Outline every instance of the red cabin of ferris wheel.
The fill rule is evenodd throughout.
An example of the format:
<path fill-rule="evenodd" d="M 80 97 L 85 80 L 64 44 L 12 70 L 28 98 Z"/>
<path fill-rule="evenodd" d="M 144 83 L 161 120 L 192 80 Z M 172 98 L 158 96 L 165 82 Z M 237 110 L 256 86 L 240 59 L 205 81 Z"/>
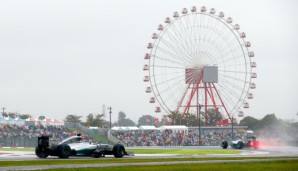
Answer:
<path fill-rule="evenodd" d="M 149 102 L 151 103 L 155 103 L 155 98 L 154 97 L 150 97 Z"/>
<path fill-rule="evenodd" d="M 187 8 L 183 8 L 182 10 L 182 14 L 187 14 L 188 12 Z"/>
<path fill-rule="evenodd" d="M 158 38 L 158 34 L 157 33 L 153 33 L 152 35 L 152 39 L 157 39 Z"/>
<path fill-rule="evenodd" d="M 191 8 L 191 12 L 196 12 L 197 11 L 196 6 L 192 6 Z"/>
<path fill-rule="evenodd" d="M 252 93 L 248 93 L 247 96 L 248 99 L 253 99 L 253 97 L 254 97 Z"/>
<path fill-rule="evenodd" d="M 144 81 L 145 82 L 149 82 L 149 76 L 144 76 L 143 82 Z"/>
<path fill-rule="evenodd" d="M 206 6 L 202 6 L 200 9 L 200 10 L 203 14 L 204 11 L 205 13 L 207 9 Z"/>
<path fill-rule="evenodd" d="M 233 22 L 233 19 L 230 17 L 228 17 L 226 21 L 228 22 L 226 23 L 230 23 L 229 24 Z"/>
<path fill-rule="evenodd" d="M 179 13 L 178 12 L 174 12 L 173 15 L 174 18 L 178 18 L 179 17 Z"/>
<path fill-rule="evenodd" d="M 144 56 L 144 59 L 150 59 L 150 54 L 146 53 Z"/>
<path fill-rule="evenodd" d="M 238 111 L 238 117 L 243 117 L 244 116 L 244 112 L 242 111 Z"/>
<path fill-rule="evenodd" d="M 240 35 L 241 38 L 246 38 L 246 33 L 245 32 L 241 32 Z"/>
<path fill-rule="evenodd" d="M 254 52 L 252 51 L 250 51 L 248 55 L 250 56 L 248 57 L 254 57 Z"/>
<path fill-rule="evenodd" d="M 248 102 L 244 102 L 243 105 L 244 108 L 249 108 L 249 103 Z"/>
<path fill-rule="evenodd" d="M 248 41 L 249 42 L 245 42 L 245 47 L 251 47 L 251 43 Z"/>
<path fill-rule="evenodd" d="M 163 30 L 163 25 L 159 24 L 161 25 L 158 25 L 158 30 L 161 31 Z"/>
<path fill-rule="evenodd" d="M 251 74 L 251 78 L 257 78 L 257 73 L 253 72 Z"/>
<path fill-rule="evenodd" d="M 147 93 L 151 93 L 152 91 L 151 87 L 146 87 L 145 92 Z"/>
<path fill-rule="evenodd" d="M 250 63 L 252 68 L 255 68 L 257 66 L 256 62 L 252 62 Z"/>
<path fill-rule="evenodd" d="M 166 17 L 165 19 L 165 23 L 170 23 L 171 21 L 169 17 Z"/>
<path fill-rule="evenodd" d="M 155 110 L 156 113 L 160 113 L 161 111 L 160 107 L 156 107 Z"/>
<path fill-rule="evenodd" d="M 223 18 L 225 16 L 224 13 L 225 12 L 219 12 L 218 16 L 221 18 Z"/>
<path fill-rule="evenodd" d="M 214 15 L 216 12 L 215 8 L 211 8 L 209 12 L 210 14 Z"/>
<path fill-rule="evenodd" d="M 149 67 L 146 63 L 143 67 L 143 69 L 144 71 L 149 70 Z"/>
<path fill-rule="evenodd" d="M 250 89 L 255 89 L 256 88 L 256 84 L 254 83 L 250 83 Z"/>
<path fill-rule="evenodd" d="M 239 30 L 240 29 L 240 25 L 239 24 L 235 24 L 234 26 L 235 30 Z"/>
<path fill-rule="evenodd" d="M 148 43 L 147 48 L 148 49 L 152 49 L 153 48 L 153 44 L 152 43 Z"/>

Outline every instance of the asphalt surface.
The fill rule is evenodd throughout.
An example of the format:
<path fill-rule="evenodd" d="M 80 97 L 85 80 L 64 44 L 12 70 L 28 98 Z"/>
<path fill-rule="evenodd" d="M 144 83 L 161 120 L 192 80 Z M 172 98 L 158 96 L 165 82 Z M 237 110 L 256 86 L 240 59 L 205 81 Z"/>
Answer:
<path fill-rule="evenodd" d="M 240 154 L 218 154 L 196 155 L 179 155 L 171 154 L 173 155 L 165 154 L 155 155 L 147 154 L 135 154 L 135 156 L 125 156 L 125 158 L 185 158 L 189 158 L 224 157 L 231 157 L 231 160 L 204 161 L 174 162 L 163 162 L 141 163 L 125 163 L 103 164 L 92 164 L 68 165 L 34 166 L 18 166 L 4 167 L 0 167 L 0 171 L 13 170 L 35 170 L 51 168 L 56 168 L 93 167 L 106 167 L 113 166 L 146 165 L 152 165 L 159 164 L 157 165 L 168 164 L 178 164 L 209 163 L 214 163 L 231 162 L 235 162 L 232 157 L 266 157 L 279 156 L 279 158 L 273 160 L 285 160 L 281 157 L 290 156 L 298 156 L 298 147 L 286 146 L 268 146 L 257 149 L 243 149 Z M 40 159 L 35 156 L 34 152 L 7 151 L 0 151 L 0 161 L 15 161 L 38 160 L 60 160 L 59 158 L 50 156 L 46 159 Z M 181 147 L 147 147 L 145 148 L 177 149 L 204 149 L 221 150 L 221 148 L 216 146 L 199 146 L 201 147 L 193 146 L 183 146 Z M 253 161 L 255 162 L 259 161 L 263 161 L 259 159 L 248 159 L 246 160 L 236 161 L 239 162 L 249 162 Z M 92 157 L 70 157 L 70 159 L 79 159 L 77 160 L 88 159 Z M 104 158 L 114 158 L 114 156 L 108 156 L 108 155 Z M 273 159 L 264 159 L 265 162 Z M 298 160 L 296 159 L 286 159 L 289 160 Z M 129 148 L 126 149 L 129 151 Z"/>

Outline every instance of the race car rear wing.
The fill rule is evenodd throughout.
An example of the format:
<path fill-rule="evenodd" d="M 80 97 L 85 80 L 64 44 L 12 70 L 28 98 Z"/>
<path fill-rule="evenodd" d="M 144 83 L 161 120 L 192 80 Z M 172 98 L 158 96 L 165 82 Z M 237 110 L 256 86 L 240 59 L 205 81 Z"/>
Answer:
<path fill-rule="evenodd" d="M 38 137 L 38 146 L 42 148 L 54 148 L 58 146 L 60 141 L 58 138 L 53 138 L 50 136 L 45 135 Z"/>

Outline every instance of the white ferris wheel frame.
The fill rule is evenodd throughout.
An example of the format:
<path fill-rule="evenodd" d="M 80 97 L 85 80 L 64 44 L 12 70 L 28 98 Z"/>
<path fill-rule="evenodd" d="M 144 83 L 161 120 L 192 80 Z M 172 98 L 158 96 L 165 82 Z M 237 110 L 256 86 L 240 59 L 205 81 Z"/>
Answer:
<path fill-rule="evenodd" d="M 237 53 L 241 54 L 236 58 L 242 58 L 244 62 L 244 70 L 240 71 L 244 74 L 243 86 L 238 90 L 241 95 L 236 99 L 232 99 L 232 97 L 224 96 L 225 101 L 229 101 L 229 98 L 231 98 L 234 104 L 228 106 L 229 110 L 227 113 L 228 118 L 230 118 L 238 112 L 238 116 L 242 117 L 244 112 L 240 109 L 243 103 L 245 108 L 249 108 L 249 105 L 246 99 L 253 99 L 253 94 L 249 91 L 255 88 L 255 84 L 251 82 L 252 78 L 256 78 L 256 74 L 257 73 L 253 72 L 257 62 L 253 62 L 254 52 L 248 50 L 252 43 L 245 41 L 246 35 L 245 33 L 239 31 L 240 27 L 238 24 L 232 25 L 232 17 L 224 18 L 224 13 L 220 12 L 217 16 L 215 13 L 215 9 L 213 8 L 210 9 L 209 13 L 207 13 L 206 7 L 202 6 L 199 11 L 192 9 L 196 9 L 195 5 L 191 10 L 193 12 L 188 13 L 186 8 L 182 8 L 182 14 L 180 17 L 178 12 L 174 12 L 173 16 L 174 18 L 173 20 L 168 17 L 165 20 L 166 26 L 159 25 L 159 32 L 152 35 L 153 43 L 149 43 L 147 47 L 150 51 L 145 55 L 145 59 L 149 59 L 149 65 L 145 64 L 143 69 L 147 72 L 149 71 L 149 75 L 150 76 L 146 75 L 144 80 L 145 82 L 150 81 L 150 88 L 155 96 L 150 98 L 150 103 L 155 103 L 155 98 L 165 112 L 170 113 L 177 110 L 173 108 L 173 104 L 169 105 L 168 100 L 161 96 L 163 96 L 159 87 L 161 83 L 157 81 L 158 76 L 159 72 L 164 70 L 157 70 L 158 67 L 169 67 L 167 66 L 158 66 L 157 60 L 166 60 L 173 63 L 186 61 L 188 60 L 181 57 L 181 61 L 176 61 L 176 59 L 162 59 L 158 56 L 161 51 L 167 51 L 159 44 L 166 44 L 166 36 L 171 37 L 166 34 L 170 34 L 170 29 L 174 29 L 175 25 L 181 24 L 184 20 L 190 21 L 190 23 L 183 23 L 187 25 L 187 27 L 179 25 L 180 29 L 184 27 L 185 34 L 189 34 L 187 29 L 192 30 L 191 26 L 194 28 L 198 27 L 200 30 L 199 35 L 199 41 L 202 41 L 201 36 L 203 36 L 200 29 L 206 29 L 219 35 L 224 37 L 222 39 L 225 41 L 226 45 L 221 45 L 225 43 L 219 41 L 221 46 L 227 46 L 230 48 L 229 42 L 228 44 L 226 40 L 230 38 L 224 38 L 229 34 L 234 36 L 232 42 L 237 44 L 236 51 L 242 51 Z M 212 21 L 211 25 L 215 22 L 216 26 L 220 25 L 221 27 L 218 29 L 211 27 L 208 22 L 206 26 L 201 24 L 205 21 L 201 21 L 206 18 L 205 17 Z M 192 38 L 185 37 L 189 40 L 183 42 L 182 45 L 177 45 L 178 48 L 174 49 L 175 47 L 171 50 L 176 51 L 180 48 L 184 48 L 183 44 L 188 44 L 187 41 L 193 41 Z M 221 85 L 219 82 L 220 91 L 224 91 L 229 88 L 221 82 Z M 223 36 L 222 33 L 220 29 L 226 29 L 227 33 Z M 199 97 L 196 103 L 202 103 L 203 98 L 200 100 Z M 168 53 L 174 58 L 178 54 Z M 196 24 L 197 20 L 200 21 L 200 25 L 190 25 L 192 24 Z M 210 54 L 215 49 L 209 48 L 209 52 Z M 235 96 L 231 90 L 227 90 L 230 94 Z M 179 69 L 184 69 L 188 67 L 189 63 L 188 65 L 187 65 Z M 214 47 L 218 47 L 217 42 L 211 42 L 215 43 Z M 235 60 L 235 56 L 231 56 L 233 57 L 228 60 Z M 205 35 L 202 43 L 206 43 L 205 41 L 206 35 Z M 233 53 L 234 49 L 230 49 L 229 53 Z M 160 112 L 160 108 L 158 106 L 156 112 Z M 176 38 L 181 38 L 176 32 Z M 221 78 L 221 74 L 219 74 L 219 80 L 224 78 Z M 232 85 L 232 87 L 237 88 L 237 85 Z M 206 89 L 208 90 L 207 85 L 204 84 Z M 170 88 L 165 87 L 168 92 Z M 210 86 L 210 90 L 212 93 L 211 83 Z M 194 44 L 194 48 L 197 48 L 196 44 Z M 183 54 L 189 53 L 187 50 Z M 206 61 L 205 65 L 210 65 Z M 240 72 L 230 71 L 240 74 Z M 179 34 L 184 33 L 180 30 Z M 219 66 L 219 71 L 222 72 L 220 67 Z M 146 91 L 147 93 L 151 93 L 151 91 Z M 179 113 L 179 105 L 177 111 Z M 201 18 L 198 20 L 198 15 Z M 206 57 L 203 59 L 208 60 Z M 212 34 L 207 32 L 206 34 Z M 208 40 L 207 43 L 211 43 Z M 202 55 L 207 57 L 208 55 Z M 193 61 L 199 61 L 198 59 Z M 216 65 L 222 65 L 217 63 Z M 230 75 L 224 75 L 230 77 Z M 220 54 L 222 56 L 226 55 Z M 175 94 L 172 92 L 173 96 Z M 207 104 L 205 107 L 207 108 Z M 222 71 L 227 72 L 229 71 Z M 211 94 L 210 92 L 207 93 Z M 206 100 L 207 102 L 207 95 Z"/>

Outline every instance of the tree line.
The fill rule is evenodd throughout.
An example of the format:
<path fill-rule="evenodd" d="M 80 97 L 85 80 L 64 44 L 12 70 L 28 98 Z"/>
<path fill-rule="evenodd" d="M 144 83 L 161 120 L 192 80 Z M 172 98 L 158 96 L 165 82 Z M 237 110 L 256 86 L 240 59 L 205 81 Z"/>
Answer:
<path fill-rule="evenodd" d="M 80 115 L 72 114 L 68 114 L 65 118 L 65 122 L 80 123 L 84 125 L 84 126 L 91 127 L 100 127 L 104 128 L 104 127 L 108 128 L 109 126 L 109 121 L 105 120 L 104 118 L 104 114 L 92 114 L 92 113 L 88 115 L 87 114 L 86 121 L 83 121 L 83 117 Z M 150 115 L 144 115 L 140 117 L 137 124 L 133 121 L 131 119 L 127 118 L 125 113 L 121 111 L 118 114 L 118 118 L 116 122 L 112 123 L 112 126 L 131 126 L 150 125 L 154 125 L 154 123 L 157 127 L 157 122 L 155 121 L 158 119 Z"/>
<path fill-rule="evenodd" d="M 113 122 L 111 126 L 134 126 L 149 125 L 153 125 L 158 127 L 164 125 L 185 125 L 189 127 L 197 127 L 199 124 L 199 120 L 197 115 L 188 113 L 182 115 L 182 114 L 175 112 L 167 115 L 161 120 L 151 115 L 143 115 L 139 118 L 137 124 L 129 118 L 127 118 L 126 114 L 122 111 L 118 112 L 118 117 L 117 121 Z M 298 122 L 293 122 L 285 121 L 276 117 L 275 114 L 266 114 L 263 118 L 259 119 L 249 116 L 244 117 L 239 123 L 234 125 L 244 126 L 248 126 L 249 129 L 255 130 L 259 130 L 266 129 L 270 130 L 282 127 L 285 128 L 291 129 L 293 128 L 298 130 Z M 88 127 L 109 127 L 109 121 L 105 120 L 104 114 L 95 114 L 90 113 L 86 117 L 85 121 L 83 121 L 83 116 L 75 114 L 70 114 L 66 115 L 64 121 L 76 123 L 80 123 Z M 204 112 L 201 113 L 200 118 L 201 126 L 205 126 L 206 122 L 210 126 L 216 126 L 217 122 L 223 119 L 223 117 L 221 113 L 215 109 L 210 108 L 208 111 L 208 118 L 206 118 Z M 7 113 L 2 113 L 2 117 L 8 117 L 15 118 L 19 117 L 22 119 L 26 119 L 32 117 L 30 114 L 22 114 L 15 112 L 11 112 Z M 45 116 L 39 116 L 38 120 L 39 119 L 45 119 Z"/>
<path fill-rule="evenodd" d="M 153 125 L 158 127 L 164 125 L 185 125 L 189 127 L 196 127 L 199 125 L 199 121 L 198 117 L 194 114 L 189 114 L 189 113 L 182 115 L 178 113 L 173 112 L 165 117 L 169 120 L 160 120 L 150 115 L 143 115 L 139 118 L 137 123 L 133 122 L 131 119 L 127 118 L 124 112 L 120 111 L 118 114 L 118 120 L 112 123 L 112 126 L 134 126 L 149 125 Z M 248 126 L 248 128 L 253 130 L 270 129 L 275 129 L 279 127 L 285 127 L 298 129 L 298 122 L 291 123 L 278 118 L 273 114 L 266 114 L 263 118 L 259 119 L 249 116 L 244 117 L 239 123 L 235 123 L 234 125 L 244 126 Z M 107 129 L 109 126 L 109 121 L 105 120 L 103 114 L 89 114 L 85 122 L 82 121 L 82 116 L 74 115 L 66 115 L 65 121 L 69 122 L 80 123 L 86 126 L 106 127 Z M 201 113 L 200 121 L 202 126 L 206 126 L 205 124 L 207 119 L 208 126 L 216 126 L 216 122 L 224 119 L 220 112 L 219 112 L 214 109 L 208 109 L 208 118 L 205 118 L 204 112 Z"/>

